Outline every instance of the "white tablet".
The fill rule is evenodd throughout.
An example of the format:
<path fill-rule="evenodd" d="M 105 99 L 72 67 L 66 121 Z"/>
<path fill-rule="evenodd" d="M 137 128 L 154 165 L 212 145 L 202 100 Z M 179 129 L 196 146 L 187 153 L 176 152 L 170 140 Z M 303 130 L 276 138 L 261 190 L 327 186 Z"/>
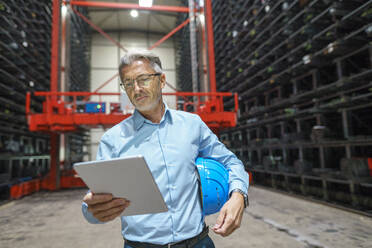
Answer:
<path fill-rule="evenodd" d="M 117 198 L 125 198 L 132 202 L 129 207 L 123 211 L 122 216 L 156 213 L 168 211 L 167 207 L 149 168 L 143 156 L 139 155 L 108 160 L 74 163 L 74 169 L 93 193 L 110 193 Z"/>

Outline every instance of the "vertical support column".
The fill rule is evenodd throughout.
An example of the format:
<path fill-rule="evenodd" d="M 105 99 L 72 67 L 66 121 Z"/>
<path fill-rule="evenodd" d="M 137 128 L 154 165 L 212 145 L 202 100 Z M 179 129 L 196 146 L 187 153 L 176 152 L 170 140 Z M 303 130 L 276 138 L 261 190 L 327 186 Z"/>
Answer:
<path fill-rule="evenodd" d="M 321 143 L 318 147 L 319 151 L 320 167 L 322 169 L 324 169 L 326 165 L 325 164 L 329 154 L 324 145 L 322 144 Z M 322 177 L 322 184 L 323 198 L 324 200 L 328 200 L 329 199 L 327 185 L 327 181 L 325 177 Z M 324 124 L 324 119 L 322 115 L 321 114 L 317 114 L 316 117 L 316 121 L 317 125 L 321 125 Z M 317 101 L 316 105 L 318 108 L 319 103 Z"/>
<path fill-rule="evenodd" d="M 208 48 L 208 58 L 209 74 L 210 88 L 210 92 L 216 92 L 216 83 L 215 64 L 214 43 L 213 24 L 212 13 L 212 9 L 211 0 L 205 0 L 205 14 L 206 20 Z"/>
<path fill-rule="evenodd" d="M 60 50 L 60 26 L 61 22 L 60 17 L 60 7 L 61 5 L 60 0 L 53 0 L 53 6 L 52 27 L 52 31 L 51 52 L 51 65 L 50 86 L 50 91 L 52 92 L 56 92 L 60 89 L 58 87 L 59 77 L 59 66 L 60 56 L 59 58 Z M 56 96 L 52 96 L 52 100 L 56 100 Z"/>
<path fill-rule="evenodd" d="M 293 85 L 292 84 L 293 88 L 293 95 L 296 95 L 298 93 L 297 80 L 291 80 L 291 81 Z"/>
<path fill-rule="evenodd" d="M 284 177 L 284 186 L 287 191 L 290 191 L 289 177 L 288 174 L 285 174 Z"/>
<path fill-rule="evenodd" d="M 208 92 L 210 91 L 210 87 L 208 79 L 209 78 L 208 73 L 208 61 L 207 36 L 206 23 L 206 19 L 204 14 L 200 14 L 199 13 L 197 23 L 196 21 L 198 31 L 200 36 L 198 41 L 200 45 L 200 50 L 198 51 L 198 55 L 200 60 L 199 67 L 199 71 L 201 74 L 199 78 L 200 87 L 200 91 L 203 92 Z M 200 1 L 199 2 L 200 8 L 204 8 L 204 3 Z"/>
<path fill-rule="evenodd" d="M 321 144 L 317 147 L 319 147 L 320 163 L 320 166 L 323 170 L 325 167 L 325 162 L 327 157 L 328 159 L 327 153 L 323 144 Z M 322 115 L 321 114 L 317 114 L 316 117 L 316 121 L 317 125 L 324 125 L 324 119 Z M 317 107 L 319 104 L 320 103 L 316 103 Z"/>
<path fill-rule="evenodd" d="M 358 194 L 360 190 L 360 186 L 359 182 L 357 182 L 353 180 L 349 180 L 349 187 L 351 195 L 352 203 L 351 201 L 352 206 L 356 207 L 356 206 L 360 205 L 360 203 L 359 199 L 357 195 Z"/>
<path fill-rule="evenodd" d="M 350 113 L 346 112 L 348 111 L 344 109 L 342 111 L 342 116 L 343 134 L 345 139 L 347 139 L 349 138 L 351 134 L 350 119 Z M 346 156 L 347 158 L 351 158 L 352 154 L 351 150 L 351 146 L 350 144 L 346 144 L 345 148 L 346 150 Z"/>
<path fill-rule="evenodd" d="M 342 77 L 342 67 L 341 62 L 342 61 L 338 60 L 336 62 L 337 73 L 339 81 Z"/>
<path fill-rule="evenodd" d="M 300 176 L 301 182 L 300 189 L 302 194 L 305 195 L 307 194 L 306 185 L 307 181 L 305 177 L 302 175 Z M 299 152 L 298 156 L 298 160 L 303 161 L 304 161 L 304 157 L 303 144 L 301 141 L 300 144 L 298 147 L 298 152 Z M 301 133 L 302 130 L 301 125 L 301 120 L 299 119 L 297 119 L 295 120 L 296 124 L 296 129 L 297 133 Z"/>
<path fill-rule="evenodd" d="M 239 107 L 239 111 L 238 111 L 241 117 L 241 115 L 246 115 L 244 114 L 248 113 L 249 109 L 249 106 L 247 101 L 246 101 L 241 104 L 243 104 L 243 108 L 241 109 L 243 109 L 242 111 Z"/>
<path fill-rule="evenodd" d="M 269 105 L 269 104 L 270 100 L 269 102 L 270 98 L 269 100 L 270 93 L 266 92 L 264 93 L 265 101 L 265 107 L 268 107 Z"/>
<path fill-rule="evenodd" d="M 252 150 L 249 148 L 247 148 L 247 154 L 248 158 L 247 156 L 248 164 L 250 164 L 250 166 L 256 166 L 253 164 L 252 157 Z"/>
<path fill-rule="evenodd" d="M 59 74 L 60 47 L 59 42 L 60 44 L 60 26 L 61 22 L 60 18 L 60 14 L 61 0 L 53 0 L 53 10 L 52 25 L 51 64 L 51 73 L 50 77 L 51 79 L 50 92 L 58 92 Z M 59 134 L 54 133 L 50 135 L 50 145 L 51 165 L 47 185 L 48 190 L 55 190 L 59 188 Z M 57 100 L 57 96 L 52 96 L 52 102 Z"/>
<path fill-rule="evenodd" d="M 348 139 L 350 135 L 349 128 L 349 123 L 348 114 L 344 108 L 342 111 L 343 130 L 343 134 L 345 139 Z"/>
<path fill-rule="evenodd" d="M 269 152 L 269 156 L 270 156 L 274 155 L 272 153 L 272 147 L 271 145 L 273 137 L 272 135 L 273 133 L 273 128 L 272 124 L 268 124 L 267 127 L 268 132 L 269 148 L 268 147 Z"/>
<path fill-rule="evenodd" d="M 298 155 L 300 156 L 298 156 L 300 161 L 303 161 L 304 157 L 303 150 L 303 146 L 302 141 L 298 147 L 299 153 Z M 297 133 L 299 133 L 300 134 L 302 129 L 301 128 L 301 120 L 299 119 L 297 119 L 295 120 L 296 124 L 296 129 Z"/>
<path fill-rule="evenodd" d="M 271 139 L 272 137 L 272 125 L 270 124 L 268 124 L 266 125 L 267 129 L 267 133 L 268 139 Z"/>
<path fill-rule="evenodd" d="M 329 200 L 328 189 L 326 178 L 325 180 L 323 177 L 322 182 L 323 198 L 325 200 Z"/>
<path fill-rule="evenodd" d="M 190 37 L 190 48 L 191 58 L 192 86 L 193 92 L 199 92 L 198 75 L 198 68 L 197 51 L 196 40 L 196 36 L 195 17 L 195 5 L 194 0 L 189 0 L 189 15 L 190 21 L 189 25 Z M 196 101 L 195 97 L 194 96 L 194 101 Z"/>
<path fill-rule="evenodd" d="M 317 72 L 318 71 L 314 70 L 311 72 L 312 76 L 312 80 L 313 90 L 318 88 Z"/>
<path fill-rule="evenodd" d="M 13 160 L 11 159 L 9 160 L 8 169 L 8 174 L 9 172 L 8 177 L 9 182 L 11 179 L 12 181 L 13 176 L 12 171 L 13 173 Z"/>
<path fill-rule="evenodd" d="M 259 163 L 262 167 L 263 163 L 262 152 L 262 148 L 259 148 L 255 151 L 257 151 L 258 165 Z"/>
<path fill-rule="evenodd" d="M 50 140 L 50 144 L 51 160 L 50 159 L 51 166 L 48 178 L 47 187 L 48 190 L 56 190 L 60 188 L 60 183 L 59 162 L 59 146 L 60 142 L 59 137 L 60 139 L 59 134 L 55 133 L 52 133 L 51 136 Z"/>
<path fill-rule="evenodd" d="M 323 145 L 320 145 L 319 148 L 320 164 L 320 168 L 324 169 L 325 167 L 325 149 Z"/>
<path fill-rule="evenodd" d="M 63 92 L 69 91 L 67 84 L 69 76 L 69 59 L 68 61 L 69 55 L 70 45 L 68 41 L 68 36 L 69 38 L 68 31 L 69 27 L 68 26 L 68 10 L 66 5 L 62 5 L 61 12 L 61 35 L 60 52 L 61 50 L 60 59 L 60 66 L 61 70 L 60 75 L 60 91 Z M 67 158 L 71 157 L 68 155 L 69 149 L 67 140 L 68 134 L 61 133 L 60 136 L 60 143 L 59 160 L 64 162 L 63 163 L 65 169 L 68 163 Z M 62 101 L 67 101 L 67 96 L 62 96 Z"/>
<path fill-rule="evenodd" d="M 285 145 L 283 145 L 281 151 L 282 149 L 283 161 L 284 166 L 289 166 L 288 163 L 288 157 L 287 153 L 288 149 Z M 280 125 L 281 133 L 279 142 L 282 144 L 282 142 L 285 132 L 285 127 L 287 124 L 287 123 L 283 121 L 279 123 L 281 124 Z M 281 95 L 279 90 L 279 96 L 281 99 Z M 280 91 L 280 88 L 279 89 Z"/>
<path fill-rule="evenodd" d="M 348 111 L 344 109 L 342 109 L 342 118 L 343 134 L 345 139 L 349 138 L 351 134 L 350 119 L 350 112 L 346 112 Z M 359 184 L 353 180 L 349 180 L 349 189 L 351 194 L 351 198 L 352 200 L 351 204 L 355 207 L 359 205 L 359 201 L 357 195 L 356 195 L 359 191 Z M 345 146 L 346 158 L 351 158 L 352 156 L 352 148 L 351 146 L 348 142 Z"/>

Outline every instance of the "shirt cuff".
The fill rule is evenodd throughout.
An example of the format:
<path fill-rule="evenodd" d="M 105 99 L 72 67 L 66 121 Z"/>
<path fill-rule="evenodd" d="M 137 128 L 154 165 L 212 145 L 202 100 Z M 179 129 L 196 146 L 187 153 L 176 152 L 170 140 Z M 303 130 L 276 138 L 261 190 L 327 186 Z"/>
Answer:
<path fill-rule="evenodd" d="M 88 206 L 84 201 L 82 204 L 82 212 L 85 218 L 89 223 L 94 224 L 104 224 L 104 222 L 102 222 L 95 218 L 91 213 L 91 212 L 88 211 Z"/>
<path fill-rule="evenodd" d="M 246 194 L 247 194 L 249 185 L 245 185 L 245 184 L 239 181 L 234 181 L 230 183 L 229 188 L 229 196 L 234 189 L 239 189 L 245 193 Z"/>

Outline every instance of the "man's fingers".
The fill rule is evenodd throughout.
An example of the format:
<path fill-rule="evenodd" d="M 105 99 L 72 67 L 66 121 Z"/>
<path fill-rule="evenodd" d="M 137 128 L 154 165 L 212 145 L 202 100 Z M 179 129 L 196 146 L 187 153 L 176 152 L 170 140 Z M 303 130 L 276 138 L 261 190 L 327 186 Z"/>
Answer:
<path fill-rule="evenodd" d="M 223 208 L 222 208 L 216 221 L 216 223 L 213 228 L 214 229 L 216 229 L 221 228 L 221 227 L 224 223 L 226 215 L 226 210 Z"/>
<path fill-rule="evenodd" d="M 120 216 L 121 213 L 125 210 L 126 206 L 120 206 L 120 207 L 112 209 L 108 212 L 110 212 L 110 214 L 106 215 L 103 217 L 99 219 L 99 220 L 103 222 L 107 222 L 112 220 L 119 216 Z"/>
<path fill-rule="evenodd" d="M 215 233 L 220 235 L 224 237 L 228 236 L 229 235 L 234 231 L 238 228 L 237 227 L 231 226 L 229 227 L 223 227 L 219 229 L 213 231 L 215 232 Z"/>
<path fill-rule="evenodd" d="M 103 222 L 105 222 L 113 219 L 121 214 L 129 205 L 129 203 L 127 203 L 127 204 L 116 207 L 103 211 L 98 212 L 94 214 L 94 217 Z"/>
<path fill-rule="evenodd" d="M 111 194 L 94 194 L 91 192 L 90 192 L 84 196 L 83 201 L 88 204 L 88 205 L 93 204 L 101 203 L 111 201 L 113 197 Z"/>
<path fill-rule="evenodd" d="M 113 220 L 120 215 L 120 211 L 118 214 L 114 214 L 110 216 L 105 217 L 100 221 L 103 222 L 108 222 Z"/>
<path fill-rule="evenodd" d="M 224 237 L 230 234 L 237 228 L 234 224 L 235 224 L 234 219 L 230 216 L 226 216 L 224 221 L 223 225 L 219 228 L 214 229 L 215 233 L 219 234 Z"/>
<path fill-rule="evenodd" d="M 233 232 L 240 227 L 241 222 L 242 218 L 243 209 L 239 209 L 237 213 L 233 211 L 233 212 L 227 210 L 232 210 L 228 208 L 227 208 L 224 214 L 224 218 L 223 223 L 220 227 L 213 228 L 213 231 L 217 234 L 221 235 L 221 236 L 225 237 L 229 235 Z M 218 224 L 214 225 L 217 226 L 217 225 Z"/>
<path fill-rule="evenodd" d="M 121 198 L 117 198 L 119 199 L 110 200 L 112 201 L 96 204 L 92 205 L 88 205 L 88 211 L 95 213 L 108 210 L 119 206 L 123 206 L 130 202 L 125 199 Z"/>

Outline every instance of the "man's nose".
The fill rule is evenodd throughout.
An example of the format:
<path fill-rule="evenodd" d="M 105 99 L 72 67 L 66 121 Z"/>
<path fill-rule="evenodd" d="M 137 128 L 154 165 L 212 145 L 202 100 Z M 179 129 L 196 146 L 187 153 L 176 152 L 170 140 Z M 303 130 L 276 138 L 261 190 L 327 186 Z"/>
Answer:
<path fill-rule="evenodd" d="M 139 87 L 137 81 L 134 81 L 134 90 L 135 92 L 139 92 L 141 89 L 141 87 Z"/>

